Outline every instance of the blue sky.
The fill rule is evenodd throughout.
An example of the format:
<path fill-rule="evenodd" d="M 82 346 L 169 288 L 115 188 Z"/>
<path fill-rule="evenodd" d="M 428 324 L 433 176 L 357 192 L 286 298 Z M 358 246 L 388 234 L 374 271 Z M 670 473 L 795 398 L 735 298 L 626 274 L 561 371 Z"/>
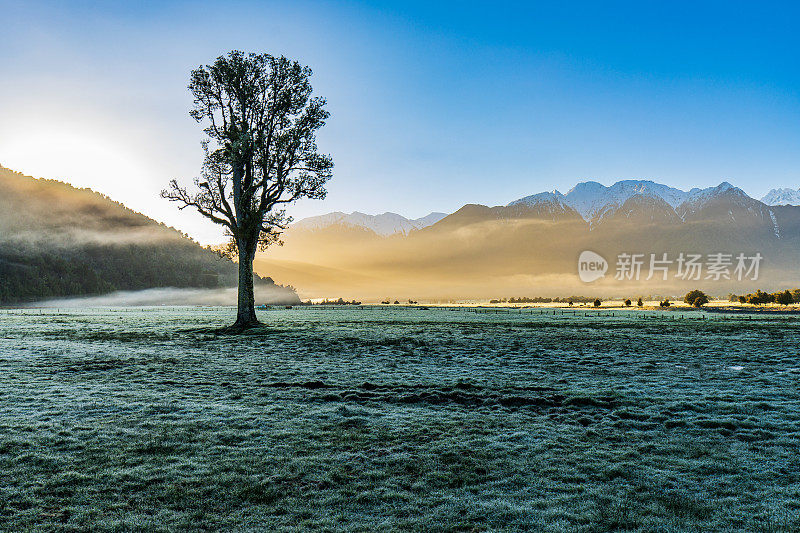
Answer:
<path fill-rule="evenodd" d="M 726 179 L 758 198 L 774 187 L 800 187 L 800 7 L 793 3 L 711 2 L 701 3 L 327 2 L 0 2 L 3 32 L 0 41 L 0 165 L 93 188 L 209 243 L 220 239 L 218 230 L 195 215 L 178 211 L 156 195 L 171 177 L 189 180 L 199 171 L 201 128 L 188 117 L 190 101 L 186 86 L 190 69 L 234 48 L 288 55 L 312 67 L 315 92 L 328 98 L 331 120 L 319 137 L 320 149 L 332 154 L 337 167 L 326 201 L 301 203 L 292 210 L 297 218 L 332 211 L 397 212 L 414 218 L 435 210 L 451 212 L 466 203 L 502 204 L 544 190 L 567 190 L 578 181 L 594 180 L 609 184 L 620 179 L 650 179 L 681 188 L 711 186 Z"/>

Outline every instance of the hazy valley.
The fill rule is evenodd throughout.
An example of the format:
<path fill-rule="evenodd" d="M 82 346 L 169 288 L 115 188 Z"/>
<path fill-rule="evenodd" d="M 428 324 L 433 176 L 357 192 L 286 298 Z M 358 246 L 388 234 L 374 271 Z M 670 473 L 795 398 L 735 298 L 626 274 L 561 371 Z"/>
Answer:
<path fill-rule="evenodd" d="M 714 294 L 749 291 L 761 287 L 780 288 L 796 283 L 796 266 L 800 261 L 800 207 L 789 205 L 767 205 L 728 183 L 705 189 L 683 191 L 648 181 L 621 181 L 609 187 L 593 182 L 580 183 L 565 195 L 557 191 L 529 196 L 501 206 L 468 205 L 432 223 L 410 230 L 387 232 L 385 219 L 399 216 L 389 213 L 370 218 L 340 214 L 299 221 L 284 234 L 284 247 L 274 247 L 256 258 L 257 271 L 274 273 L 275 278 L 301 288 L 301 295 L 336 296 L 344 294 L 372 300 L 386 297 L 445 298 L 489 298 L 537 294 L 548 296 L 582 293 L 602 295 L 649 294 L 678 294 L 699 285 Z M 763 254 L 764 260 L 758 280 L 701 280 L 666 279 L 615 281 L 613 259 L 622 253 L 658 254 L 674 259 L 681 253 Z M 612 263 L 605 278 L 593 284 L 582 283 L 577 276 L 577 258 L 583 250 L 595 251 Z"/>
<path fill-rule="evenodd" d="M 502 206 L 466 205 L 452 214 L 436 213 L 412 221 L 392 212 L 379 215 L 332 213 L 295 222 L 283 235 L 284 246 L 274 246 L 256 257 L 260 303 L 299 301 L 294 292 L 279 285 L 296 286 L 303 298 L 342 297 L 376 301 L 384 299 L 483 299 L 518 296 L 562 296 L 572 294 L 611 296 L 680 294 L 698 286 L 716 295 L 785 288 L 795 284 L 796 265 L 800 263 L 800 206 L 771 205 L 752 198 L 728 183 L 702 190 L 682 191 L 649 181 L 622 181 L 608 187 L 592 182 L 580 183 L 565 195 L 557 191 L 529 196 Z M 77 189 L 57 181 L 30 178 L 0 167 L 0 271 L 0 301 L 15 302 L 108 294 L 112 292 L 164 288 L 219 290 L 216 296 L 188 291 L 130 301 L 158 303 L 159 298 L 180 303 L 226 303 L 233 297 L 223 289 L 236 285 L 236 265 L 175 231 L 87 189 Z M 763 254 L 764 260 L 758 280 L 684 280 L 673 277 L 622 281 L 614 279 L 614 257 L 626 252 L 675 256 L 685 253 Z M 576 273 L 578 255 L 589 249 L 608 259 L 610 270 L 603 279 L 591 284 L 581 282 Z M 790 196 L 785 191 L 775 191 L 763 199 L 780 203 Z"/>

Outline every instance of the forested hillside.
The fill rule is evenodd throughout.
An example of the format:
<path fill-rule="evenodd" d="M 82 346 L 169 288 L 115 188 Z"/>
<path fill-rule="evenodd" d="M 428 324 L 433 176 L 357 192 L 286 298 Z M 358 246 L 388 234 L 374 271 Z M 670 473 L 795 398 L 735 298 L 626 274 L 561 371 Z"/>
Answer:
<path fill-rule="evenodd" d="M 211 288 L 236 286 L 237 268 L 234 263 L 199 245 L 177 231 L 136 212 L 89 189 L 78 189 L 58 181 L 32 178 L 0 167 L 0 303 L 5 304 L 57 297 L 101 294 L 119 290 L 134 290 L 158 287 L 200 287 Z M 287 302 L 298 300 L 292 289 L 277 290 Z M 281 289 L 269 278 L 258 278 L 255 283 Z"/>

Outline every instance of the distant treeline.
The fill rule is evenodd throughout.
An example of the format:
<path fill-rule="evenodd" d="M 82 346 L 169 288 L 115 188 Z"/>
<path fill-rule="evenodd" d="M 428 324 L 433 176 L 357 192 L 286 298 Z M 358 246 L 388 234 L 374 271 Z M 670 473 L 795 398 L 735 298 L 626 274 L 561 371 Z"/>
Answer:
<path fill-rule="evenodd" d="M 771 303 L 775 303 L 783 305 L 789 305 L 793 303 L 800 303 L 800 289 L 796 288 L 792 290 L 786 290 L 781 292 L 769 293 L 757 290 L 757 292 L 744 295 L 737 295 L 733 294 L 729 295 L 729 300 L 733 302 L 746 303 L 757 305 L 761 305 Z"/>
<path fill-rule="evenodd" d="M 330 300 L 326 299 L 319 302 L 315 304 L 312 303 L 312 305 L 361 305 L 363 302 L 354 300 L 350 301 L 344 300 L 343 298 L 339 298 L 336 300 Z"/>
<path fill-rule="evenodd" d="M 557 297 L 553 298 L 547 297 L 513 297 L 506 299 L 496 299 L 490 300 L 490 303 L 526 304 L 531 303 L 535 304 L 540 303 L 590 303 L 595 301 L 595 297 L 577 296 L 571 296 L 562 298 Z"/>

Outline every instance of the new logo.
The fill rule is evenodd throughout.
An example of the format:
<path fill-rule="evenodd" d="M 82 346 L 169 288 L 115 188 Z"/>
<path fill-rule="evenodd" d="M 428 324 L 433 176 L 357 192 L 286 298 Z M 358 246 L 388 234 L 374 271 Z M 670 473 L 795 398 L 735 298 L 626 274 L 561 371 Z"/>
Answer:
<path fill-rule="evenodd" d="M 591 251 L 583 251 L 580 255 L 578 261 L 578 273 L 581 280 L 586 283 L 593 282 L 605 276 L 608 269 L 608 263 L 603 257 L 596 253 Z"/>

